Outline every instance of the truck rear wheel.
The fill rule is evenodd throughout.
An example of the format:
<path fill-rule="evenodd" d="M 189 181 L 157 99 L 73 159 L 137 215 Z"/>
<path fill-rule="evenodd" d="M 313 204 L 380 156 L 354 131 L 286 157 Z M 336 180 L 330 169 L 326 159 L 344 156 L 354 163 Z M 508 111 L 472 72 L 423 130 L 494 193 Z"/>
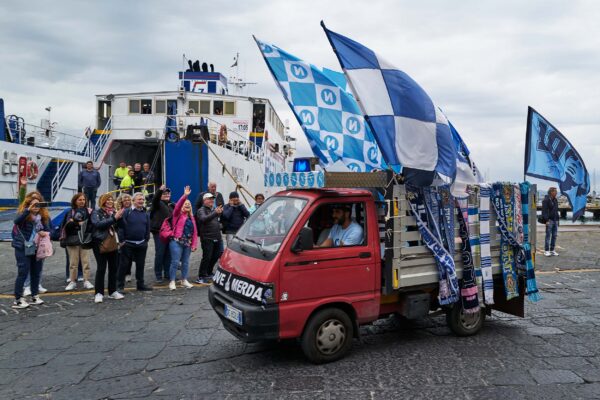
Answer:
<path fill-rule="evenodd" d="M 307 325 L 301 338 L 301 347 L 306 357 L 312 362 L 316 364 L 331 362 L 342 358 L 351 348 L 353 336 L 353 326 L 350 317 L 343 311 L 337 308 L 328 308 L 319 311 L 311 317 Z"/>
<path fill-rule="evenodd" d="M 451 309 L 446 312 L 446 320 L 448 325 L 452 332 L 458 336 L 471 336 L 477 334 L 480 330 L 482 328 L 485 317 L 485 311 L 482 307 L 477 313 L 465 313 L 461 303 L 459 300 Z"/>

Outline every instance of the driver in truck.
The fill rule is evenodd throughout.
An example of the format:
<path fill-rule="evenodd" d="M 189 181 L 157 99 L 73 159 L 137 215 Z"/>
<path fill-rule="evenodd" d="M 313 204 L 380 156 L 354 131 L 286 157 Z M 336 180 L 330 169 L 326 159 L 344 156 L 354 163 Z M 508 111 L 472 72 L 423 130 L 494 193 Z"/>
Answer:
<path fill-rule="evenodd" d="M 352 210 L 350 204 L 338 204 L 333 206 L 332 211 L 332 218 L 334 224 L 331 229 L 328 237 L 319 247 L 337 247 L 359 245 L 363 243 L 363 229 L 360 224 L 352 220 L 351 215 Z"/>

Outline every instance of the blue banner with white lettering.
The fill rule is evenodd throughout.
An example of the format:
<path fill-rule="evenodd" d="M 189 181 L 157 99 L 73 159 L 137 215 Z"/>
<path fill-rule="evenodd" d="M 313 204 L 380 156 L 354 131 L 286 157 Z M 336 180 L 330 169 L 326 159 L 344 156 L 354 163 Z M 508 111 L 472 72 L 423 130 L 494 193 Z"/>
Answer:
<path fill-rule="evenodd" d="M 558 182 L 559 191 L 568 198 L 572 208 L 574 221 L 584 213 L 588 194 L 590 190 L 590 179 L 583 160 L 579 154 L 563 134 L 535 110 L 529 106 L 528 113 L 525 158 L 525 174 L 536 178 Z"/>
<path fill-rule="evenodd" d="M 339 159 L 350 171 L 361 172 L 368 172 L 374 169 L 387 169 L 380 150 L 354 98 L 346 88 L 346 81 L 343 73 L 316 67 L 284 51 L 276 46 L 255 39 L 265 60 L 281 91 L 304 131 L 314 152 L 326 167 Z"/>

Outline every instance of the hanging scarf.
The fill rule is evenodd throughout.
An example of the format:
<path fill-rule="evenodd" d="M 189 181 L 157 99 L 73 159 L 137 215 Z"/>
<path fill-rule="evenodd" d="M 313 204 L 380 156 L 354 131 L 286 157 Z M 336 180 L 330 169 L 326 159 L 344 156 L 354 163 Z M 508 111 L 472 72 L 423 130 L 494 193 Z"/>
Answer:
<path fill-rule="evenodd" d="M 541 298 L 537 287 L 535 275 L 535 270 L 532 258 L 531 246 L 529 240 L 529 206 L 528 208 L 530 185 L 527 181 L 520 184 L 520 190 L 522 202 L 523 238 L 523 251 L 525 255 L 526 279 L 526 293 L 530 301 L 536 302 Z"/>
<path fill-rule="evenodd" d="M 481 267 L 485 304 L 490 305 L 494 305 L 494 300 L 493 295 L 494 291 L 490 242 L 490 208 L 491 186 L 483 184 L 480 187 L 480 234 L 481 256 Z"/>
<path fill-rule="evenodd" d="M 498 219 L 499 228 L 501 233 L 501 237 L 500 258 L 506 297 L 507 301 L 519 296 L 517 276 L 515 269 L 514 247 L 520 247 L 512 231 L 514 218 L 513 211 L 514 199 L 513 195 L 514 191 L 512 185 L 508 184 L 497 183 L 493 185 L 493 203 Z"/>
<path fill-rule="evenodd" d="M 449 186 L 440 186 L 438 189 L 440 204 L 440 216 L 441 218 L 440 225 L 444 241 L 444 246 L 452 256 L 455 254 L 455 221 L 454 217 L 455 211 L 455 204 L 453 196 L 451 195 Z"/>
<path fill-rule="evenodd" d="M 467 313 L 475 313 L 480 310 L 478 298 L 478 290 L 475 279 L 475 272 L 473 267 L 471 249 L 467 224 L 466 224 L 463 212 L 458 201 L 457 200 L 456 205 L 459 211 L 457 214 L 457 218 L 459 223 L 459 232 L 462 243 L 461 251 L 463 266 L 461 295 L 463 310 Z"/>
<path fill-rule="evenodd" d="M 468 201 L 468 217 L 467 215 L 468 225 L 469 241 L 471 249 L 472 261 L 474 269 L 475 279 L 478 292 L 478 299 L 480 307 L 484 307 L 484 303 L 483 284 L 481 268 L 480 237 L 480 229 L 479 210 L 480 194 L 478 186 L 469 185 L 467 190 L 469 194 Z"/>
<path fill-rule="evenodd" d="M 439 286 L 438 302 L 442 305 L 447 305 L 455 303 L 459 300 L 458 295 L 459 288 L 457 278 L 455 272 L 455 267 L 453 258 L 444 247 L 439 237 L 435 235 L 425 223 L 417 211 L 419 205 L 424 203 L 427 211 L 429 226 L 435 230 L 439 226 L 430 210 L 439 210 L 437 202 L 431 202 L 431 191 L 426 197 L 424 193 L 425 189 L 419 192 L 415 190 L 406 192 L 409 205 L 414 216 L 423 241 L 428 248 L 432 252 L 438 268 Z"/>

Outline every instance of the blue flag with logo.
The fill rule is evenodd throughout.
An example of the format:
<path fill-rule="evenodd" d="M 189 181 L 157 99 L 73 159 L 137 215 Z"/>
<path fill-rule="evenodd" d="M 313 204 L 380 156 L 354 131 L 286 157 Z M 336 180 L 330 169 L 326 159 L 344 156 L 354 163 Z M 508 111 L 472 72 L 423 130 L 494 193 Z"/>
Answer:
<path fill-rule="evenodd" d="M 368 172 L 374 169 L 387 169 L 386 165 L 369 127 L 365 122 L 361 112 L 354 98 L 346 89 L 346 81 L 343 74 L 332 70 L 318 68 L 284 51 L 276 46 L 255 39 L 263 56 L 282 93 L 303 129 L 314 153 L 319 157 L 323 166 L 327 167 L 340 159 L 350 171 L 361 172 Z"/>
<path fill-rule="evenodd" d="M 456 177 L 456 151 L 447 119 L 438 107 L 436 107 L 426 92 L 409 76 L 386 61 L 370 49 L 351 39 L 329 30 L 321 23 L 342 67 L 365 118 L 371 127 L 382 152 L 385 162 L 391 166 L 402 164 L 406 181 L 418 186 L 429 186 L 436 177 L 449 184 Z"/>
<path fill-rule="evenodd" d="M 588 172 L 580 155 L 562 133 L 535 110 L 529 106 L 528 113 L 525 156 L 525 174 L 537 178 L 557 182 L 561 193 L 567 196 L 572 208 L 574 221 L 584 213 L 588 194 L 590 190 L 590 181 Z"/>

